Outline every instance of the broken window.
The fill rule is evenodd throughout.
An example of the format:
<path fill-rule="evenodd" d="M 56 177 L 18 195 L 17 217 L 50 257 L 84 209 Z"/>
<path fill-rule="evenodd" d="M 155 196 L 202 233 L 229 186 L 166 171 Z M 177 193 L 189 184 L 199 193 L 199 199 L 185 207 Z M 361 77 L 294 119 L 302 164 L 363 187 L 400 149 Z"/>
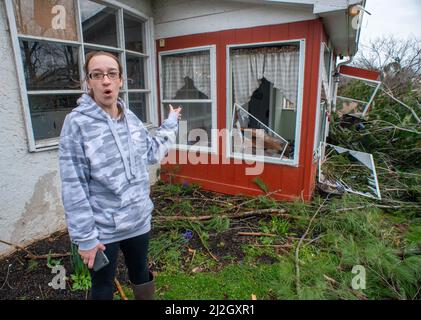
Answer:
<path fill-rule="evenodd" d="M 187 122 L 187 130 L 180 130 L 180 134 L 177 137 L 177 144 L 184 146 L 195 146 L 208 148 L 212 146 L 212 134 L 213 120 L 215 116 L 213 109 L 212 79 L 211 70 L 211 48 L 198 50 L 185 50 L 175 53 L 161 53 L 161 65 L 162 71 L 161 76 L 162 96 L 162 100 L 164 118 L 167 117 L 169 110 L 169 103 L 175 107 L 181 105 L 183 108 L 183 120 Z M 189 139 L 189 135 L 194 136 L 193 140 Z"/>
<path fill-rule="evenodd" d="M 295 44 L 252 47 L 230 48 L 230 55 L 232 83 L 231 89 L 233 105 L 230 115 L 230 151 L 235 154 L 240 152 L 252 155 L 258 155 L 255 145 L 259 136 L 258 129 L 261 129 L 263 145 L 262 156 L 278 159 L 295 159 L 296 140 L 299 107 L 298 94 L 300 67 L 300 43 Z M 244 145 L 235 145 L 239 140 L 247 144 L 247 139 L 251 140 L 252 148 L 247 151 Z"/>
<path fill-rule="evenodd" d="M 64 40 L 77 41 L 77 31 L 76 10 L 74 1 L 60 0 L 13 0 L 13 7 L 16 20 L 17 33 L 30 36 L 43 37 Z"/>
<path fill-rule="evenodd" d="M 233 152 L 237 154 L 245 154 L 257 156 L 269 156 L 281 159 L 283 156 L 288 146 L 288 141 L 275 132 L 254 116 L 239 105 L 235 103 L 232 117 L 233 121 L 232 128 L 232 135 L 231 133 L 232 140 Z"/>
<path fill-rule="evenodd" d="M 316 116 L 316 120 L 314 142 L 314 150 L 313 148 L 314 159 L 316 159 L 319 155 L 318 151 L 321 150 L 319 147 L 321 143 L 326 141 L 326 138 L 328 134 L 329 126 L 329 115 L 331 107 L 332 94 L 331 87 L 332 89 L 331 80 L 331 75 L 332 57 L 331 52 L 323 42 L 321 46 L 321 51 L 319 69 L 319 102 Z"/>
<path fill-rule="evenodd" d="M 374 160 L 372 155 L 368 153 L 356 151 L 329 144 L 322 144 L 321 147 L 325 149 L 324 157 L 319 159 L 319 182 L 323 190 L 330 190 L 327 192 L 334 193 L 349 192 L 360 195 L 373 198 L 381 199 L 381 197 Z"/>
<path fill-rule="evenodd" d="M 364 118 L 368 111 L 380 86 L 381 82 L 373 80 L 366 79 L 340 74 L 336 104 L 336 111 L 340 118 L 347 115 L 358 118 Z"/>

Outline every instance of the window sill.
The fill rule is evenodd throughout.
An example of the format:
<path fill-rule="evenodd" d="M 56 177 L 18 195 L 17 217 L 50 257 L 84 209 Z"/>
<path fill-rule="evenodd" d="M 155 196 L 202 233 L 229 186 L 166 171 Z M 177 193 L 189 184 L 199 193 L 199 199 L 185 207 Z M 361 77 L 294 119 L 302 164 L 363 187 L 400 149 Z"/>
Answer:
<path fill-rule="evenodd" d="M 298 167 L 298 163 L 293 159 L 279 159 L 271 157 L 263 156 L 256 156 L 246 155 L 235 153 L 230 153 L 226 155 L 230 158 L 237 159 L 245 161 L 250 161 L 268 163 L 287 166 Z"/>
<path fill-rule="evenodd" d="M 53 138 L 41 140 L 36 141 L 35 146 L 29 148 L 29 151 L 34 153 L 39 152 L 54 150 L 59 148 L 59 137 L 54 137 L 56 138 Z M 151 123 L 144 123 L 145 128 L 149 131 L 150 131 L 156 127 Z"/>

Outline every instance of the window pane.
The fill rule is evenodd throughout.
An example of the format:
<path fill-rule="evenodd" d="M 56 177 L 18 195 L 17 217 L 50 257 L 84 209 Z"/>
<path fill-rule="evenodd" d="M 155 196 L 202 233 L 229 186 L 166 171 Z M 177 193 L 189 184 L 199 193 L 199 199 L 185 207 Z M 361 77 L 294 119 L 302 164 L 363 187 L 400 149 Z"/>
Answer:
<path fill-rule="evenodd" d="M 210 60 L 210 54 L 209 49 L 204 51 L 195 52 L 162 56 L 162 74 L 163 96 L 165 100 L 180 99 L 211 99 L 211 83 Z"/>
<path fill-rule="evenodd" d="M 116 14 L 116 10 L 88 0 L 80 1 L 83 36 L 84 41 L 90 43 L 116 47 L 118 43 L 117 41 Z"/>
<path fill-rule="evenodd" d="M 181 121 L 187 121 L 187 133 L 180 129 L 179 134 L 177 137 L 177 144 L 183 144 L 210 147 L 211 145 L 212 112 L 211 103 L 182 103 L 182 117 Z M 169 112 L 169 103 L 164 103 L 164 118 L 167 119 Z M 178 107 L 176 103 L 171 103 L 174 107 Z M 188 141 L 189 134 L 192 141 Z"/>
<path fill-rule="evenodd" d="M 146 122 L 148 121 L 147 116 L 147 97 L 148 93 L 129 93 L 129 107 L 131 111 L 135 113 L 135 114 L 142 122 Z"/>
<path fill-rule="evenodd" d="M 299 69 L 299 45 L 281 45 L 279 46 L 269 46 L 254 48 L 231 49 L 232 85 L 232 99 L 245 110 L 245 116 L 239 121 L 235 120 L 236 135 L 232 138 L 246 143 L 250 142 L 251 147 L 247 154 L 255 154 L 255 137 L 246 137 L 245 132 L 257 133 L 256 129 L 263 129 L 263 154 L 268 157 L 294 159 L 295 138 L 297 127 L 297 112 Z M 237 150 L 238 145 L 233 144 L 234 152 L 246 152 L 241 148 Z"/>
<path fill-rule="evenodd" d="M 144 64 L 144 58 L 138 57 L 131 55 L 127 54 L 126 56 L 127 68 L 127 76 L 128 88 L 131 89 L 145 89 L 145 85 Z"/>
<path fill-rule="evenodd" d="M 78 47 L 53 43 L 20 40 L 20 44 L 26 82 L 28 90 L 81 89 L 79 70 L 78 51 Z"/>
<path fill-rule="evenodd" d="M 29 35 L 47 37 L 65 40 L 77 41 L 77 33 L 74 2 L 66 0 L 14 0 L 13 3 L 16 20 L 17 29 L 19 33 Z"/>
<path fill-rule="evenodd" d="M 125 48 L 128 50 L 140 52 L 144 53 L 144 22 L 124 13 L 124 22 L 125 44 Z"/>
<path fill-rule="evenodd" d="M 59 137 L 65 116 L 74 108 L 77 106 L 76 102 L 80 95 L 81 94 L 76 94 L 72 95 L 44 95 L 40 96 L 28 95 L 33 130 L 34 134 L 35 140 L 40 140 Z"/>

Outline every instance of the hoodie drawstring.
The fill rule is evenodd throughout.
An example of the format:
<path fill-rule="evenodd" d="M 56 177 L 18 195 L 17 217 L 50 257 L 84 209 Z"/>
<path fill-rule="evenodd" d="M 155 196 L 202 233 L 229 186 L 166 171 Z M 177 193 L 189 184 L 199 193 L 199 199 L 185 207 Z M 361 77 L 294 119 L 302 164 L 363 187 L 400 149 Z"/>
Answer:
<path fill-rule="evenodd" d="M 127 130 L 128 136 L 129 154 L 130 165 L 131 173 L 134 176 L 136 176 L 135 163 L 133 145 L 131 135 L 131 133 L 127 118 L 127 116 L 124 116 L 124 118 Z"/>
<path fill-rule="evenodd" d="M 117 132 L 116 131 L 113 123 L 111 119 L 107 117 L 107 122 L 111 130 L 113 136 L 117 145 L 119 151 L 123 161 L 124 166 L 127 179 L 130 181 L 135 177 L 134 164 L 134 160 L 132 160 L 133 156 L 133 149 L 131 144 L 130 131 L 127 125 L 129 144 L 129 150 L 130 166 L 124 154 L 123 148 L 119 137 Z M 126 126 L 127 124 L 127 119 L 126 121 Z"/>

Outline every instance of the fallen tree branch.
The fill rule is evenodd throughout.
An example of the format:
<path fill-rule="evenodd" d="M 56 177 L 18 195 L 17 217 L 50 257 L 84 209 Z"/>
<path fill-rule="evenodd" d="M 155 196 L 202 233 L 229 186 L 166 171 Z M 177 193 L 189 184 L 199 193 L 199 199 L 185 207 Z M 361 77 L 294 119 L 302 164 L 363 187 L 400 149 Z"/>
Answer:
<path fill-rule="evenodd" d="M 329 197 L 329 194 L 324 200 L 315 213 L 312 217 L 305 232 L 304 233 L 301 237 L 297 245 L 295 252 L 295 257 L 296 277 L 296 291 L 297 293 L 299 299 L 300 297 L 301 290 L 300 283 L 300 278 L 299 257 L 299 252 L 300 248 L 310 229 L 312 223 L 315 219 L 317 215 L 320 211 Z"/>
<path fill-rule="evenodd" d="M 27 256 L 26 254 L 25 259 L 36 260 L 52 258 L 57 258 L 70 256 L 70 254 L 69 252 L 65 253 L 54 253 L 50 254 L 36 255 L 31 252 L 25 248 L 16 244 L 11 243 L 0 239 L 0 243 L 1 243 L 14 247 L 18 250 L 21 250 L 27 253 Z"/>
<path fill-rule="evenodd" d="M 203 221 L 210 220 L 215 217 L 233 219 L 239 219 L 251 216 L 255 216 L 269 214 L 273 216 L 278 216 L 287 219 L 303 219 L 305 220 L 309 218 L 305 217 L 297 216 L 286 214 L 286 210 L 282 209 L 260 209 L 262 210 L 257 210 L 234 214 L 230 215 L 215 215 L 193 216 L 158 216 L 153 218 L 154 222 L 167 221 Z"/>
<path fill-rule="evenodd" d="M 393 94 L 388 92 L 382 88 L 380 88 L 382 91 L 395 101 L 397 102 L 409 110 L 419 125 L 421 122 L 421 121 L 416 112 L 410 107 L 406 104 L 400 100 L 394 97 Z"/>
<path fill-rule="evenodd" d="M 11 243 L 0 239 L 0 243 L 1 243 L 14 247 L 19 250 L 21 250 L 27 253 L 27 256 L 31 258 L 29 259 L 32 259 L 37 256 L 35 255 L 31 252 L 25 248 L 16 244 Z"/>
<path fill-rule="evenodd" d="M 269 237 L 275 237 L 278 235 L 269 233 L 253 232 L 238 232 L 237 235 L 242 236 L 254 236 L 258 237 L 262 236 Z"/>
<path fill-rule="evenodd" d="M 265 247 L 282 248 L 292 248 L 293 246 L 288 244 L 280 245 L 266 244 L 268 245 L 258 244 L 254 244 L 251 246 L 258 247 Z"/>
<path fill-rule="evenodd" d="M 246 204 L 259 200 L 259 198 L 257 197 L 252 197 L 254 198 L 245 201 L 233 207 L 223 211 L 221 212 L 226 212 L 235 209 L 237 209 L 236 214 L 239 212 L 240 208 Z M 282 190 L 283 189 L 279 189 L 275 190 L 265 194 L 264 196 L 267 197 L 271 196 L 271 195 L 276 193 Z"/>
<path fill-rule="evenodd" d="M 33 260 L 37 260 L 52 258 L 58 258 L 67 257 L 71 255 L 72 254 L 68 252 L 66 253 L 61 253 L 63 254 L 57 253 L 48 254 L 38 255 L 26 255 L 25 258 L 28 259 Z"/>
<path fill-rule="evenodd" d="M 276 249 L 278 249 L 288 255 L 289 253 L 290 252 L 286 249 L 291 249 L 292 247 L 292 245 L 264 245 L 254 244 L 251 246 L 256 247 L 268 247 Z"/>

